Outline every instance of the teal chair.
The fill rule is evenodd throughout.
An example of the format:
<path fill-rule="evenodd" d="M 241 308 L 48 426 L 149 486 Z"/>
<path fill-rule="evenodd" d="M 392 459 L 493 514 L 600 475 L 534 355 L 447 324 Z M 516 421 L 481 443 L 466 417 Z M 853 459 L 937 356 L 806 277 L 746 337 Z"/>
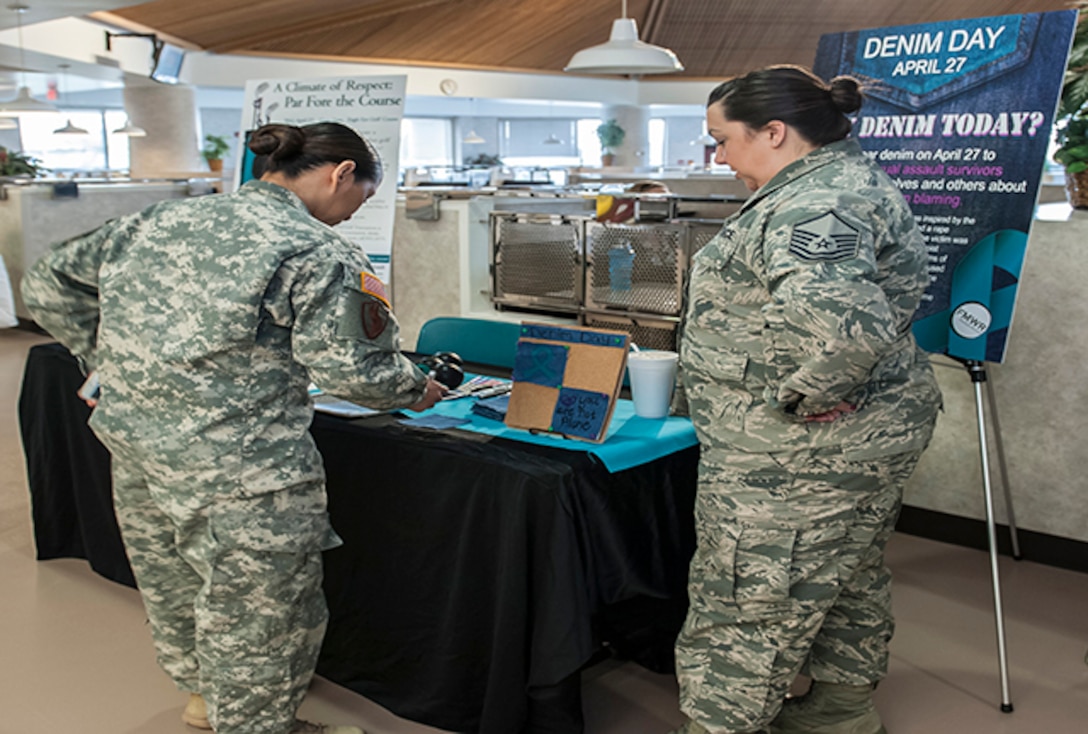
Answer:
<path fill-rule="evenodd" d="M 520 333 L 520 323 L 457 317 L 437 317 L 425 322 L 419 333 L 415 351 L 420 354 L 432 354 L 443 351 L 456 352 L 464 361 L 509 369 L 513 369 L 517 343 Z"/>

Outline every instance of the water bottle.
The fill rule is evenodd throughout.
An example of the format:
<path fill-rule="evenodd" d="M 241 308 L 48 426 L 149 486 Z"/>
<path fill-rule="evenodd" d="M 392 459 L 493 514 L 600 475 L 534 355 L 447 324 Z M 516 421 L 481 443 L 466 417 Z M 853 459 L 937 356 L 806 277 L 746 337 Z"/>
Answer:
<path fill-rule="evenodd" d="M 632 272 L 635 252 L 629 240 L 624 240 L 613 245 L 608 251 L 610 288 L 615 291 L 630 291 L 632 284 Z"/>

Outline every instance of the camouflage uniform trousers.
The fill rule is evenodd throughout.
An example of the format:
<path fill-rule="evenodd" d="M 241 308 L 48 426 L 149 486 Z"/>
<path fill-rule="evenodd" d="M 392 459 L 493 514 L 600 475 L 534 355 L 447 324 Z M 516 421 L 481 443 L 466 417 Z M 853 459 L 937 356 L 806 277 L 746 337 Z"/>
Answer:
<path fill-rule="evenodd" d="M 864 461 L 848 460 L 834 448 L 767 454 L 742 453 L 704 446 L 696 508 L 697 548 L 689 569 L 689 612 L 677 643 L 677 672 L 681 690 L 681 710 L 713 734 L 736 734 L 761 730 L 775 717 L 794 679 L 803 669 L 816 680 L 854 685 L 874 684 L 886 675 L 889 643 L 893 632 L 889 572 L 884 563 L 884 551 L 900 510 L 903 486 L 922 453 L 914 451 Z"/>
<path fill-rule="evenodd" d="M 292 729 L 296 713 L 312 678 L 329 614 L 322 590 L 322 559 L 316 545 L 295 536 L 247 541 L 245 533 L 217 529 L 206 508 L 191 508 L 142 468 L 113 458 L 114 506 L 128 556 L 147 611 L 159 664 L 182 691 L 199 692 L 207 702 L 210 722 L 218 734 L 285 734 Z M 256 504 L 273 508 L 276 491 L 259 499 Z"/>

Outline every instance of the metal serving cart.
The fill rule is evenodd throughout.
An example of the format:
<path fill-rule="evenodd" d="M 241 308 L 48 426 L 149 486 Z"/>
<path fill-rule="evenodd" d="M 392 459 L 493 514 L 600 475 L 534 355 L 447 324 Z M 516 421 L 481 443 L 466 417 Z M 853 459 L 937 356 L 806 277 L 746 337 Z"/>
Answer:
<path fill-rule="evenodd" d="M 602 222 L 587 214 L 497 211 L 490 213 L 489 234 L 491 300 L 498 308 L 577 317 L 579 324 L 627 331 L 641 348 L 675 350 L 677 329 L 683 310 L 687 276 L 691 257 L 715 235 L 725 217 L 740 206 L 741 200 L 724 197 L 659 197 L 640 203 L 633 220 L 617 224 Z M 623 268 L 616 266 L 617 252 Z"/>

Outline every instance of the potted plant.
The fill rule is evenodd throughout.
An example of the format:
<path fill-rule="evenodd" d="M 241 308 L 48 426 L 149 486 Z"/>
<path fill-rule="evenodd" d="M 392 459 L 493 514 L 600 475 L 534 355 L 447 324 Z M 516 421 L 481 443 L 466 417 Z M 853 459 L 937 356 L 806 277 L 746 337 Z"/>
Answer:
<path fill-rule="evenodd" d="M 475 156 L 466 156 L 464 159 L 464 164 L 469 167 L 485 167 L 502 166 L 502 159 L 497 155 L 493 155 L 481 153 Z"/>
<path fill-rule="evenodd" d="M 223 156 L 230 151 L 230 145 L 226 138 L 217 135 L 207 134 L 204 140 L 204 146 L 201 153 L 207 162 L 210 170 L 214 172 L 218 172 L 222 170 L 223 164 Z"/>
<path fill-rule="evenodd" d="M 1080 1 L 1077 5 L 1080 13 L 1064 78 L 1055 127 L 1055 139 L 1058 146 L 1053 159 L 1065 167 L 1067 198 L 1075 208 L 1088 209 L 1088 3 Z"/>
<path fill-rule="evenodd" d="M 33 178 L 45 172 L 38 159 L 28 156 L 16 151 L 11 151 L 0 145 L 0 176 L 7 177 L 16 177 Z"/>
<path fill-rule="evenodd" d="M 617 120 L 613 118 L 606 121 L 597 127 L 596 132 L 601 145 L 602 155 L 602 166 L 611 166 L 614 161 L 615 149 L 621 145 L 625 137 L 625 130 L 618 124 Z"/>

